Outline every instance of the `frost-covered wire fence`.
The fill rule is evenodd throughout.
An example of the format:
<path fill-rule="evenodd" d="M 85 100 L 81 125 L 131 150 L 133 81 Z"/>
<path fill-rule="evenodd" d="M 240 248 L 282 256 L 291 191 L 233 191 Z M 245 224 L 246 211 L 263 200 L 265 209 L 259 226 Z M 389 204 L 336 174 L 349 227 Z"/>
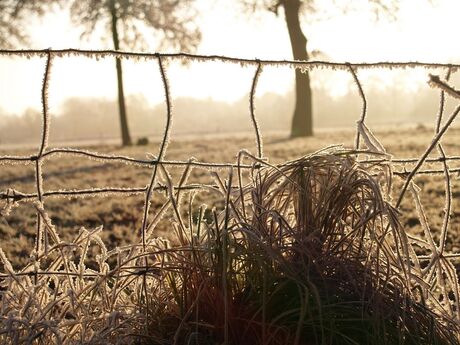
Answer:
<path fill-rule="evenodd" d="M 34 259 L 38 261 L 49 251 L 50 236 L 54 243 L 59 243 L 58 235 L 46 213 L 45 200 L 52 197 L 78 197 L 140 194 L 145 198 L 140 234 L 142 251 L 146 251 L 154 229 L 164 209 L 159 211 L 157 216 L 149 221 L 149 207 L 155 192 L 161 191 L 177 197 L 169 199 L 175 211 L 179 207 L 173 203 L 182 191 L 199 191 L 205 189 L 230 191 L 241 189 L 241 184 L 232 184 L 232 177 L 234 172 L 241 176 L 240 170 L 252 171 L 264 167 L 282 168 L 283 165 L 272 167 L 263 152 L 263 137 L 258 124 L 255 109 L 255 97 L 258 79 L 265 66 L 286 66 L 303 70 L 336 69 L 347 71 L 351 74 L 362 102 L 362 112 L 357 123 L 356 140 L 354 152 L 361 162 L 368 164 L 386 163 L 391 167 L 396 164 L 404 166 L 403 170 L 390 172 L 403 180 L 403 186 L 395 205 L 399 207 L 408 189 L 412 192 L 421 218 L 421 224 L 425 232 L 424 246 L 431 248 L 430 254 L 418 255 L 419 260 L 428 262 L 426 270 L 439 265 L 446 260 L 458 260 L 460 253 L 446 253 L 445 248 L 452 210 L 452 177 L 460 172 L 460 167 L 452 167 L 449 163 L 460 161 L 460 156 L 447 156 L 441 142 L 442 137 L 455 120 L 460 110 L 460 105 L 450 115 L 445 116 L 445 94 L 460 99 L 460 92 L 449 85 L 450 76 L 460 68 L 460 64 L 449 64 L 412 62 L 339 63 L 335 62 L 244 59 L 215 55 L 140 53 L 105 50 L 100 51 L 71 49 L 49 50 L 0 50 L 0 56 L 8 56 L 45 59 L 44 74 L 42 89 L 42 137 L 36 154 L 29 156 L 0 156 L 0 164 L 35 164 L 35 190 L 32 194 L 12 189 L 0 191 L 0 200 L 4 200 L 12 208 L 22 202 L 36 201 L 37 224 Z M 129 156 L 104 154 L 92 151 L 69 148 L 48 148 L 48 141 L 51 120 L 48 110 L 48 88 L 51 81 L 53 61 L 75 55 L 96 59 L 113 58 L 153 61 L 158 64 L 165 94 L 166 122 L 158 152 L 153 159 L 137 159 Z M 174 161 L 165 159 L 173 117 L 172 100 L 165 62 L 172 60 L 187 60 L 204 62 L 215 61 L 255 67 L 254 77 L 249 88 L 249 115 L 253 125 L 257 154 L 241 151 L 236 163 L 215 163 L 194 160 Z M 360 70 L 377 68 L 396 69 L 418 68 L 443 70 L 447 73 L 444 78 L 430 76 L 430 86 L 440 89 L 440 105 L 432 140 L 421 157 L 397 159 L 390 156 L 366 125 L 367 107 L 366 95 L 357 74 Z M 44 190 L 43 185 L 43 162 L 47 157 L 70 155 L 78 157 L 87 157 L 103 162 L 114 162 L 151 168 L 150 183 L 145 187 L 122 188 L 109 186 L 101 188 L 68 190 Z M 444 216 L 439 243 L 432 238 L 427 221 L 423 216 L 423 208 L 412 179 L 419 174 L 432 175 L 439 174 L 445 177 L 445 203 Z M 103 279 L 115 274 L 108 269 L 105 273 L 84 271 L 79 268 L 61 270 L 59 264 L 52 269 L 42 270 L 39 265 L 30 266 L 24 270 L 15 273 L 1 250 L 0 258 L 6 268 L 0 275 L 2 279 L 25 276 L 34 278 L 36 284 L 39 276 L 65 275 L 91 279 Z M 217 176 L 214 184 L 186 184 L 187 177 L 193 167 L 211 170 L 222 169 L 229 172 L 227 183 Z M 135 266 L 125 265 L 123 270 L 116 272 L 117 276 L 146 275 L 150 273 L 146 255 L 137 254 L 146 261 Z M 175 186 L 169 178 L 167 167 L 183 167 L 184 173 L 180 183 Z M 425 163 L 442 163 L 442 169 L 423 168 Z M 242 157 L 250 158 L 253 164 L 242 163 Z M 160 172 L 166 182 L 162 184 L 157 180 Z M 458 281 L 454 298 L 458 306 Z M 438 157 L 433 157 L 433 150 L 438 150 Z M 409 171 L 404 167 L 409 164 L 413 166 Z M 369 151 L 378 155 L 368 155 Z M 84 240 L 79 243 L 84 246 Z"/>
<path fill-rule="evenodd" d="M 110 155 L 83 150 L 68 148 L 57 148 L 47 149 L 47 141 L 49 134 L 49 118 L 47 108 L 47 90 L 52 59 L 61 58 L 68 56 L 85 56 L 89 58 L 100 59 L 113 57 L 125 59 L 140 60 L 157 60 L 160 64 L 166 98 L 168 125 L 173 116 L 170 106 L 171 102 L 168 83 L 165 68 L 161 65 L 161 60 L 187 60 L 201 62 L 217 61 L 236 64 L 243 66 L 255 66 L 256 70 L 250 90 L 250 115 L 254 128 L 258 154 L 259 158 L 263 157 L 263 147 L 262 138 L 255 114 L 254 97 L 257 86 L 257 81 L 264 66 L 287 66 L 304 70 L 325 69 L 344 70 L 350 72 L 358 87 L 359 94 L 363 101 L 361 118 L 357 124 L 364 125 L 367 113 L 367 101 L 359 80 L 355 71 L 359 69 L 373 69 L 377 68 L 392 69 L 403 69 L 414 68 L 437 69 L 441 68 L 454 73 L 460 68 L 460 64 L 416 62 L 384 62 L 362 63 L 345 63 L 322 61 L 268 60 L 238 58 L 218 55 L 202 55 L 183 53 L 142 53 L 107 50 L 56 49 L 58 50 L 0 50 L 0 56 L 11 56 L 31 58 L 45 57 L 47 62 L 42 91 L 42 101 L 43 127 L 41 144 L 37 155 L 29 156 L 0 156 L 0 163 L 6 164 L 10 163 L 33 162 L 37 165 L 44 158 L 66 154 L 71 154 L 77 156 L 84 156 L 103 161 L 117 162 L 147 167 L 151 167 L 160 164 L 167 166 L 181 166 L 185 164 L 197 167 L 208 168 L 224 168 L 237 167 L 237 164 L 221 163 L 173 161 L 157 159 L 145 160 L 119 155 Z M 24 193 L 12 190 L 0 192 L 0 198 L 16 202 L 57 195 L 63 196 L 86 195 L 91 191 L 87 190 L 52 191 L 40 192 L 40 182 L 38 178 L 37 183 L 37 193 Z M 435 86 L 455 97 L 460 99 L 460 93 L 436 77 L 431 76 L 431 83 Z M 132 188 L 108 188 L 92 190 L 96 193 L 143 193 L 146 189 Z M 406 177 L 412 173 L 423 174 L 444 174 L 442 169 L 430 169 L 420 170 L 419 166 L 414 172 L 405 170 L 392 172 L 397 176 Z M 460 156 L 451 156 L 447 157 L 431 158 L 424 157 L 421 163 L 431 163 L 447 161 L 460 161 Z M 418 157 L 402 159 L 392 158 L 391 162 L 398 164 L 414 163 L 419 161 Z M 439 136 L 442 136 L 449 126 L 455 119 L 458 112 L 456 111 L 445 124 Z M 161 148 L 166 149 L 169 132 L 168 126 L 165 130 Z M 356 150 L 360 144 L 360 130 L 356 132 Z M 450 173 L 460 173 L 460 168 L 449 168 Z M 254 166 L 242 164 L 240 168 L 249 169 Z M 158 190 L 166 188 L 158 185 Z M 377 161 L 369 160 L 370 164 Z M 195 187 L 190 186 L 185 188 L 190 189 Z M 433 146 L 428 151 L 432 152 Z"/>
<path fill-rule="evenodd" d="M 255 112 L 255 96 L 258 79 L 265 66 L 286 66 L 303 70 L 328 69 L 349 71 L 357 86 L 359 95 L 362 100 L 362 110 L 356 133 L 356 149 L 360 149 L 361 133 L 368 131 L 365 123 L 367 112 L 367 100 L 356 71 L 363 69 L 400 69 L 423 68 L 429 70 L 442 68 L 447 71 L 446 80 L 460 68 L 460 64 L 417 62 L 399 62 L 345 63 L 322 61 L 310 61 L 249 59 L 216 55 L 203 55 L 183 53 L 143 53 L 106 50 L 58 49 L 54 50 L 0 50 L 0 56 L 10 56 L 30 58 L 45 58 L 46 62 L 41 93 L 42 97 L 42 139 L 36 155 L 28 156 L 0 156 L 0 164 L 19 163 L 35 163 L 36 193 L 26 193 L 12 189 L 0 192 L 0 199 L 13 203 L 36 200 L 42 203 L 44 198 L 53 196 L 82 197 L 112 194 L 145 194 L 149 201 L 153 191 L 166 191 L 168 186 L 156 184 L 155 178 L 158 165 L 169 166 L 186 166 L 204 168 L 230 168 L 251 169 L 263 165 L 263 161 L 250 164 L 214 163 L 195 161 L 172 161 L 163 159 L 169 139 L 171 122 L 173 118 L 172 105 L 167 76 L 164 60 L 184 60 L 202 62 L 218 61 L 222 62 L 256 67 L 250 91 L 249 104 L 250 116 L 254 129 L 258 158 L 263 159 L 263 142 Z M 113 155 L 71 148 L 47 148 L 50 126 L 50 117 L 48 113 L 48 89 L 53 59 L 66 59 L 67 56 L 83 56 L 96 59 L 113 58 L 151 61 L 157 61 L 161 74 L 165 95 L 167 125 L 164 131 L 158 156 L 151 160 L 143 160 L 121 155 Z M 46 158 L 63 154 L 87 157 L 104 162 L 116 162 L 152 168 L 153 174 L 151 183 L 144 188 L 120 188 L 110 187 L 74 190 L 43 190 L 41 162 Z M 445 93 L 460 99 L 460 93 L 438 77 L 430 75 L 430 84 L 442 90 L 440 109 L 436 124 L 436 134 L 423 156 L 419 158 L 407 158 L 401 159 L 384 157 L 380 159 L 369 159 L 365 162 L 372 163 L 390 161 L 395 164 L 417 163 L 413 170 L 393 171 L 393 175 L 403 178 L 406 182 L 397 204 L 399 205 L 414 175 L 446 174 L 445 169 L 420 169 L 424 163 L 445 163 L 449 161 L 460 161 L 460 156 L 446 156 L 442 154 L 437 158 L 428 157 L 459 113 L 460 107 L 454 111 L 441 127 L 443 117 Z M 204 187 L 198 183 L 184 186 L 174 186 L 174 190 L 199 190 Z M 460 174 L 460 167 L 449 167 L 446 179 L 453 174 Z M 369 149 L 376 148 L 373 143 Z M 218 188 L 214 185 L 208 188 Z"/>

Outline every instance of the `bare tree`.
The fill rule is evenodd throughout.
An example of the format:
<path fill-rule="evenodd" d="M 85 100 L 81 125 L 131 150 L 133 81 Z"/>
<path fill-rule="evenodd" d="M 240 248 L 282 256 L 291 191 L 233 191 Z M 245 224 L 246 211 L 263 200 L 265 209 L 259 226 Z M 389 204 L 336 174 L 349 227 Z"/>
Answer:
<path fill-rule="evenodd" d="M 56 0 L 0 0 L 0 48 L 13 48 L 19 44 L 28 43 L 28 36 L 25 25 L 31 14 L 43 15 L 46 11 L 50 9 L 53 4 Z"/>
<path fill-rule="evenodd" d="M 146 47 L 146 41 L 141 33 L 144 28 L 153 29 L 158 47 L 162 48 L 169 47 L 186 51 L 194 50 L 197 46 L 201 39 L 201 33 L 193 23 L 194 13 L 192 9 L 193 0 L 89 0 L 85 1 L 73 0 L 71 7 L 71 17 L 76 24 L 85 26 L 83 36 L 90 36 L 98 24 L 105 24 L 107 33 L 110 33 L 114 49 L 120 51 L 120 45 L 124 44 L 131 49 Z M 123 85 L 123 76 L 121 60 L 117 58 L 116 63 L 119 111 L 122 140 L 124 146 L 132 144 L 127 117 Z"/>
<path fill-rule="evenodd" d="M 245 8 L 253 11 L 266 10 L 278 15 L 282 7 L 290 39 L 293 57 L 296 60 L 308 60 L 309 56 L 307 48 L 307 39 L 302 29 L 301 19 L 319 10 L 320 0 L 241 0 Z M 312 93 L 310 85 L 310 77 L 308 71 L 303 72 L 296 68 L 295 74 L 296 78 L 295 100 L 296 98 L 293 117 L 291 125 L 291 137 L 312 136 L 313 131 Z M 367 0 L 371 10 L 377 15 L 382 13 L 393 14 L 398 10 L 397 1 L 393 0 Z M 339 6 L 345 11 L 354 10 L 350 0 L 348 3 L 343 1 L 331 0 L 334 5 Z"/>

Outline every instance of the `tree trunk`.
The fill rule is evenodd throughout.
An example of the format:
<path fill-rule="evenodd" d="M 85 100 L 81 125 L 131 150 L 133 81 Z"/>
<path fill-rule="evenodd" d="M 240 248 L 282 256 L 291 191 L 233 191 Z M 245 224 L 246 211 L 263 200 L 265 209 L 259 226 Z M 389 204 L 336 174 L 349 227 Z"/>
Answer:
<path fill-rule="evenodd" d="M 295 96 L 296 100 L 294 114 L 291 127 L 291 137 L 312 136 L 313 132 L 312 105 L 312 97 L 310 85 L 310 80 L 308 71 L 303 73 L 298 69 L 296 69 L 296 91 Z M 285 17 L 289 34 L 294 60 L 308 60 L 307 45 L 307 40 L 302 31 L 299 19 L 301 2 L 300 0 L 282 0 L 280 3 L 282 4 L 285 12 Z"/>
<path fill-rule="evenodd" d="M 118 85 L 118 102 L 119 108 L 120 126 L 123 146 L 128 146 L 132 145 L 132 141 L 130 136 L 127 118 L 123 85 L 123 77 L 122 66 L 120 58 L 116 58 L 117 83 Z M 118 34 L 117 23 L 118 19 L 115 4 L 115 0 L 112 0 L 110 3 L 111 8 L 112 30 L 112 35 L 114 47 L 115 50 L 119 50 L 119 38 Z"/>

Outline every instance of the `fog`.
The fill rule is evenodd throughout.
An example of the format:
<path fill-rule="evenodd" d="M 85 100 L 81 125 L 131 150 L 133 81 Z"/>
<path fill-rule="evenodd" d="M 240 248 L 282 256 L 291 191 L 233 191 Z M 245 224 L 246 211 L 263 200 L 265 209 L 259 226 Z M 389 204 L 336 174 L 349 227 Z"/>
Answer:
<path fill-rule="evenodd" d="M 119 124 L 117 101 L 101 98 L 71 98 L 64 101 L 57 111 L 51 111 L 51 122 L 50 139 L 52 143 L 72 142 L 82 140 L 102 141 L 119 138 Z M 218 101 L 211 99 L 206 100 L 183 97 L 173 99 L 173 111 L 174 117 L 172 135 L 214 133 L 248 132 L 253 131 L 249 111 L 249 95 L 233 103 Z M 411 92 L 389 87 L 378 89 L 374 87 L 365 92 L 368 105 L 367 123 L 371 125 L 392 125 L 402 123 L 431 123 L 435 120 L 439 101 L 439 92 L 428 87 Z M 353 127 L 361 115 L 362 103 L 352 84 L 348 92 L 341 96 L 331 96 L 326 89 L 313 88 L 314 128 L 322 128 Z M 166 110 L 165 104 L 150 105 L 144 95 L 129 95 L 126 99 L 130 131 L 135 140 L 141 137 L 160 137 L 165 126 Z M 255 99 L 256 113 L 262 132 L 275 131 L 289 132 L 294 103 L 294 93 L 283 95 L 267 93 Z M 0 144 L 31 144 L 39 142 L 42 124 L 40 111 L 36 109 L 28 109 L 21 116 L 9 115 L 4 112 L 0 112 Z"/>

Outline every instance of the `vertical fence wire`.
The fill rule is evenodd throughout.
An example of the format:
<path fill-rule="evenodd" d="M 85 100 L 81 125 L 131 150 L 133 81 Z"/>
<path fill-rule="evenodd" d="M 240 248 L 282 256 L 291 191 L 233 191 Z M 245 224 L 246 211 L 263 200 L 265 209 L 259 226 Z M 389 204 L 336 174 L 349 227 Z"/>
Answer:
<path fill-rule="evenodd" d="M 448 163 L 446 161 L 446 156 L 445 151 L 440 141 L 438 144 L 438 151 L 443 164 L 445 183 L 445 197 L 444 216 L 441 231 L 440 241 L 438 251 L 442 254 L 444 251 L 450 219 L 450 215 L 452 210 L 452 193 L 451 182 Z M 440 101 L 438 114 L 436 122 L 435 130 L 435 134 L 438 134 L 440 130 L 445 108 L 445 91 L 441 89 L 440 94 Z M 448 82 L 450 79 L 452 73 L 452 69 L 448 68 L 444 79 Z"/>
<path fill-rule="evenodd" d="M 52 56 L 50 51 L 47 51 L 45 69 L 42 84 L 41 94 L 42 110 L 42 128 L 41 143 L 36 157 L 35 158 L 35 172 L 37 196 L 38 202 L 43 204 L 43 196 L 44 192 L 43 187 L 42 162 L 42 158 L 48 144 L 50 122 L 48 104 L 48 93 L 49 83 L 52 61 Z M 43 249 L 42 246 L 43 242 L 47 243 L 46 236 L 46 231 L 44 228 L 43 222 L 41 214 L 37 211 L 37 220 L 36 243 L 35 248 L 37 258 Z"/>
<path fill-rule="evenodd" d="M 158 156 L 156 160 L 157 164 L 154 164 L 150 182 L 148 186 L 146 191 L 141 232 L 143 249 L 145 250 L 146 229 L 147 227 L 149 208 L 152 194 L 156 180 L 158 168 L 158 164 L 161 164 L 161 162 L 165 154 L 167 147 L 169 139 L 172 122 L 172 106 L 170 96 L 170 90 L 168 81 L 164 65 L 162 59 L 161 55 L 158 54 L 157 58 L 164 90 L 166 107 L 166 125 L 163 133 L 163 137 L 161 142 L 159 151 Z"/>
<path fill-rule="evenodd" d="M 354 81 L 358 88 L 358 92 L 360 97 L 362 101 L 362 110 L 360 119 L 358 121 L 358 128 L 356 133 L 355 146 L 356 150 L 359 150 L 360 146 L 360 134 L 359 125 L 363 125 L 365 121 L 367 113 L 367 100 L 360 81 L 354 69 L 350 63 L 346 63 L 352 76 Z"/>
<path fill-rule="evenodd" d="M 263 147 L 262 138 L 259 127 L 255 112 L 255 95 L 259 78 L 262 71 L 262 65 L 259 61 L 253 79 L 250 94 L 250 113 L 255 133 L 257 147 L 258 157 L 263 159 Z"/>
<path fill-rule="evenodd" d="M 146 232 L 148 225 L 148 217 L 152 195 L 157 178 L 158 168 L 166 152 L 169 139 L 170 131 L 172 124 L 172 106 L 170 96 L 170 89 L 164 65 L 161 55 L 159 53 L 157 56 L 158 67 L 159 67 L 164 90 L 166 107 L 166 123 L 157 159 L 157 164 L 154 164 L 151 177 L 150 182 L 146 189 L 141 229 L 142 247 L 144 254 L 146 250 Z M 146 310 L 149 311 L 150 309 L 148 305 L 149 301 L 147 289 L 146 273 L 143 276 L 143 299 L 146 304 Z M 144 264 L 145 268 L 144 272 L 148 272 L 148 261 L 147 257 L 144 257 Z"/>

